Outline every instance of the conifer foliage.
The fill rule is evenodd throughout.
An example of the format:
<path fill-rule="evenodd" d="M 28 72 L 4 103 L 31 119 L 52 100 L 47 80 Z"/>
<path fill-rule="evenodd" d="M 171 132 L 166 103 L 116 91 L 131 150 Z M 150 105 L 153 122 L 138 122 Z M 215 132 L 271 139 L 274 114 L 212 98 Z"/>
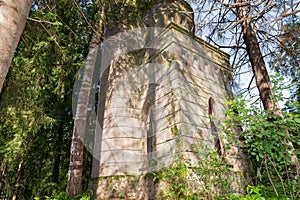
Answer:
<path fill-rule="evenodd" d="M 63 0 L 49 1 L 35 1 L 14 58 L 4 87 L 1 93 L 0 120 L 0 199 L 29 199 L 50 195 L 56 190 L 63 190 L 66 186 L 66 177 L 69 160 L 69 151 L 73 124 L 71 108 L 72 98 L 72 89 L 76 73 L 82 62 L 83 58 L 86 54 L 90 31 L 79 10 L 76 6 L 79 2 Z M 79 1 L 88 10 L 89 5 Z"/>

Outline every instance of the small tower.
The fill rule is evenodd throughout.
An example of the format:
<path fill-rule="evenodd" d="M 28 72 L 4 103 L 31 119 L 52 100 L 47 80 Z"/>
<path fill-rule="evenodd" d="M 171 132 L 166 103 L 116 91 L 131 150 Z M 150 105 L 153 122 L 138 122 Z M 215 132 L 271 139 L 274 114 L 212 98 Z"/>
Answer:
<path fill-rule="evenodd" d="M 140 27 L 130 32 L 122 33 L 104 42 L 102 52 L 102 59 L 109 62 L 102 62 L 98 110 L 98 128 L 95 135 L 94 158 L 92 173 L 93 185 L 97 199 L 105 199 L 121 197 L 128 199 L 157 199 L 160 190 L 164 188 L 164 183 L 155 183 L 149 174 L 160 170 L 171 165 L 179 158 L 189 163 L 191 167 L 196 166 L 199 161 L 206 160 L 204 156 L 195 155 L 194 145 L 200 145 L 200 149 L 204 155 L 208 149 L 217 151 L 231 171 L 236 174 L 243 174 L 246 168 L 244 158 L 237 147 L 232 145 L 230 150 L 225 150 L 226 140 L 218 129 L 218 125 L 224 117 L 223 111 L 226 107 L 225 102 L 232 96 L 230 84 L 232 76 L 232 69 L 229 63 L 229 56 L 194 35 L 194 18 L 192 8 L 184 1 L 172 1 L 168 3 L 160 3 L 152 7 L 142 20 Z M 242 176 L 235 175 L 238 184 L 242 183 Z"/>

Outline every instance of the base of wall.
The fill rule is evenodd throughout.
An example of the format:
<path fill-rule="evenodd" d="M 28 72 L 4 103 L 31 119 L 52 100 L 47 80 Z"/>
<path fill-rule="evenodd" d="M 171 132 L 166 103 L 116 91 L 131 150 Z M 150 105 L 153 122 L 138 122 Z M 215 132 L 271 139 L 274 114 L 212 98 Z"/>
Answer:
<path fill-rule="evenodd" d="M 180 198 L 177 196 L 164 196 L 170 192 L 170 187 L 174 186 L 179 179 L 182 179 L 182 183 L 189 189 L 189 196 L 199 199 L 204 199 L 225 196 L 232 194 L 243 195 L 246 187 L 249 183 L 249 174 L 245 172 L 221 172 L 217 178 L 214 174 L 210 180 L 219 179 L 218 183 L 213 183 L 213 185 L 206 185 L 210 183 L 201 181 L 201 176 L 197 177 L 193 177 L 193 174 L 188 172 L 194 170 L 190 167 L 185 175 L 174 173 L 172 177 L 169 175 L 162 173 L 159 178 L 154 181 L 154 174 L 145 174 L 136 176 L 130 175 L 115 176 L 94 178 L 90 183 L 90 187 L 94 192 L 94 200 L 115 200 L 119 199 L 136 200 L 145 200 L 168 199 Z M 222 190 L 225 188 L 222 180 L 226 180 L 228 185 L 227 190 Z"/>
<path fill-rule="evenodd" d="M 142 200 L 152 200 L 156 199 L 156 185 L 153 181 L 153 178 L 151 174 L 147 174 L 143 175 L 135 176 L 131 175 L 127 175 L 108 177 L 101 177 L 91 180 L 90 187 L 94 192 L 94 199 L 100 200 L 109 199 L 119 199 Z"/>

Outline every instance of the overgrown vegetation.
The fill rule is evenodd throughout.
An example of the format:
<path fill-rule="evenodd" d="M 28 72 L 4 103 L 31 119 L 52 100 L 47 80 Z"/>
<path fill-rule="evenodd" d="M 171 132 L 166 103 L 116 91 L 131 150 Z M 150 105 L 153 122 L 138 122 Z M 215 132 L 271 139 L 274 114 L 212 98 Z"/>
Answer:
<path fill-rule="evenodd" d="M 97 3 L 93 4 L 89 1 L 78 1 L 57 0 L 53 1 L 36 1 L 33 7 L 4 87 L 0 97 L 0 161 L 0 199 L 51 199 L 55 200 L 68 199 L 64 191 L 66 186 L 66 177 L 69 161 L 69 153 L 73 122 L 71 112 L 71 104 L 72 88 L 76 73 L 88 51 L 88 43 L 91 37 L 93 25 L 92 21 L 96 22 Z M 231 195 L 230 179 L 224 176 L 230 172 L 214 148 L 203 154 L 201 144 L 194 145 L 195 155 L 202 158 L 195 167 L 180 157 L 171 167 L 155 174 L 154 181 L 161 180 L 169 184 L 160 194 L 160 199 L 197 199 L 201 198 L 212 199 L 295 199 L 300 198 L 300 184 L 299 175 L 296 168 L 299 163 L 292 162 L 291 157 L 295 154 L 299 159 L 300 147 L 300 116 L 299 93 L 294 92 L 299 102 L 287 102 L 287 106 L 282 113 L 283 117 L 277 117 L 238 97 L 228 103 L 230 108 L 226 111 L 227 118 L 223 123 L 223 130 L 229 136 L 233 135 L 232 130 L 238 127 L 242 130 L 239 136 L 240 142 L 239 146 L 248 152 L 252 162 L 255 174 L 252 180 L 252 184 L 247 187 L 245 196 Z M 285 60 L 279 58 L 283 65 L 279 71 L 287 72 L 298 85 L 293 86 L 299 91 L 299 69 L 295 69 L 299 63 L 299 36 L 295 30 L 299 30 L 299 22 L 286 24 L 285 34 L 281 42 L 285 43 L 286 49 L 281 49 L 280 53 L 289 50 Z M 118 24 L 123 23 L 123 19 L 117 14 L 122 7 L 108 7 L 108 13 L 106 18 Z M 128 5 L 129 11 L 127 20 L 131 22 L 139 19 L 141 7 Z M 282 88 L 278 83 L 274 85 L 275 94 L 274 102 L 282 99 Z M 93 196 L 89 191 L 71 199 L 89 199 Z M 146 11 L 156 1 L 139 1 L 145 5 L 142 12 Z M 84 178 L 84 189 L 88 187 L 88 178 Z M 86 177 L 89 177 L 89 168 L 84 166 Z M 90 158 L 86 155 L 87 167 Z M 172 131 L 177 134 L 177 126 Z M 288 68 L 293 67 L 293 74 Z"/>
<path fill-rule="evenodd" d="M 299 137 L 300 131 L 300 125 L 299 104 L 294 104 L 295 108 L 295 112 L 283 112 L 283 117 L 277 117 L 267 112 L 261 110 L 255 106 L 247 107 L 248 103 L 240 97 L 238 97 L 229 102 L 230 107 L 226 113 L 229 118 L 225 123 L 227 128 L 229 128 L 238 124 L 243 127 L 243 131 L 239 137 L 243 140 L 240 145 L 240 146 L 249 152 L 255 171 L 255 177 L 253 177 L 253 184 L 258 186 L 261 195 L 266 198 L 278 198 L 295 199 L 299 198 L 300 188 L 300 184 L 299 173 L 296 169 L 299 164 L 292 161 L 292 155 L 298 155 L 300 142 Z M 231 129 L 227 129 L 227 133 L 231 133 Z"/>
<path fill-rule="evenodd" d="M 192 145 L 195 149 L 197 155 L 201 158 L 198 162 L 196 166 L 189 163 L 187 159 L 185 159 L 181 156 L 171 165 L 161 171 L 154 173 L 154 181 L 159 181 L 164 184 L 162 184 L 161 189 L 159 193 L 158 199 L 216 199 L 224 197 L 228 193 L 230 192 L 230 178 L 225 178 L 226 174 L 230 173 L 229 169 L 225 165 L 215 150 L 208 150 L 204 153 L 202 145 Z"/>
<path fill-rule="evenodd" d="M 261 110 L 257 104 L 253 105 L 248 101 L 244 100 L 241 96 L 237 96 L 227 103 L 229 107 L 226 111 L 226 118 L 220 127 L 226 135 L 227 140 L 235 143 L 239 141 L 238 146 L 249 155 L 254 171 L 251 178 L 251 185 L 247 186 L 245 195 L 238 194 L 234 194 L 230 183 L 236 181 L 234 177 L 230 175 L 230 170 L 218 154 L 216 149 L 207 150 L 205 155 L 202 145 L 194 145 L 195 151 L 197 156 L 200 160 L 197 166 L 191 166 L 187 160 L 180 158 L 171 166 L 155 174 L 155 180 L 158 179 L 166 183 L 166 187 L 160 192 L 160 199 L 197 199 L 201 198 L 210 199 L 242 199 L 246 200 L 259 199 L 296 199 L 300 198 L 300 185 L 299 172 L 296 168 L 299 166 L 299 162 L 294 163 L 291 159 L 294 154 L 299 158 L 300 148 L 300 106 L 298 102 L 285 102 L 291 108 L 282 112 L 282 117 L 276 116 L 267 111 Z M 282 100 L 282 93 L 283 89 L 279 83 L 282 79 L 279 74 L 272 77 L 276 95 L 276 101 Z M 238 140 L 235 139 L 231 141 L 228 139 L 236 137 L 237 129 L 239 130 Z"/>
<path fill-rule="evenodd" d="M 31 14 L 19 45 L 1 95 L 0 118 L 0 172 L 0 199 L 32 199 L 36 197 L 44 198 L 46 196 L 52 195 L 55 190 L 65 190 L 66 177 L 69 161 L 70 142 L 72 127 L 72 89 L 76 73 L 86 54 L 89 37 L 89 31 L 79 12 L 70 1 L 60 0 L 55 1 L 36 1 L 33 6 Z"/>

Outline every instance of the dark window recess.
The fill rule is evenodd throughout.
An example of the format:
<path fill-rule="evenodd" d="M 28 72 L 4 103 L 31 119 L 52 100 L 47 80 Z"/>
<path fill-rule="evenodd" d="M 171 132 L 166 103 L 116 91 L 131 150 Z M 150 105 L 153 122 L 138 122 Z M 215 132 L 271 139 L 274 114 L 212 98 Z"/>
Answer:
<path fill-rule="evenodd" d="M 221 141 L 219 137 L 218 131 L 216 118 L 217 116 L 215 105 L 215 102 L 213 98 L 211 96 L 208 101 L 209 107 L 208 113 L 210 118 L 210 123 L 211 131 L 215 138 L 215 147 L 219 156 L 222 156 L 222 150 Z"/>
<path fill-rule="evenodd" d="M 100 85 L 100 80 L 96 86 L 95 91 L 95 103 L 94 108 L 97 115 L 97 112 L 99 100 L 98 97 L 99 99 Z"/>
<path fill-rule="evenodd" d="M 153 111 L 150 107 L 148 114 L 147 131 L 147 153 L 150 153 L 154 151 L 155 150 L 154 146 L 155 147 L 154 129 L 153 118 Z"/>
<path fill-rule="evenodd" d="M 156 148 L 155 125 L 155 113 L 153 109 L 154 105 L 155 94 L 156 86 L 158 85 L 154 84 L 149 84 L 149 89 L 148 87 L 147 95 L 143 109 L 145 124 L 147 128 L 147 134 L 146 138 L 147 142 L 147 147 L 146 145 L 147 150 L 146 150 L 148 162 L 149 166 L 155 166 L 156 164 L 155 156 L 154 153 L 156 149 L 155 146 Z"/>

